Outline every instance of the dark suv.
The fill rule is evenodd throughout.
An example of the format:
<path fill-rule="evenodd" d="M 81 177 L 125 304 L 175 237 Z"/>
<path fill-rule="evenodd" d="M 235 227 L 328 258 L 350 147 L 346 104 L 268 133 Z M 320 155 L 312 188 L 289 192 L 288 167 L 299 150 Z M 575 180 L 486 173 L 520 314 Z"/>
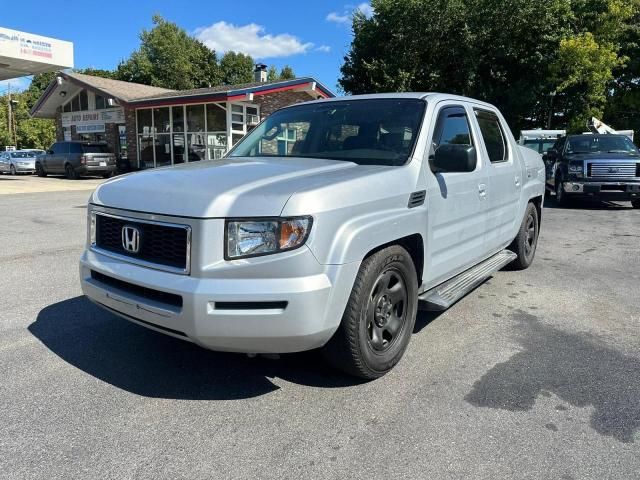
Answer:
<path fill-rule="evenodd" d="M 61 141 L 53 144 L 47 152 L 37 157 L 35 166 L 37 175 L 43 177 L 49 174 L 65 174 L 68 179 L 76 179 L 82 175 L 99 175 L 107 178 L 113 175 L 117 168 L 116 157 L 109 149 L 105 143 L 70 141 Z"/>
<path fill-rule="evenodd" d="M 547 172 L 547 186 L 555 190 L 557 203 L 563 205 L 572 197 L 592 197 L 606 200 L 631 201 L 635 208 L 640 208 L 640 152 L 629 138 L 623 135 L 605 134 L 584 134 L 580 135 L 571 135 L 559 138 L 553 147 L 543 157 Z"/>

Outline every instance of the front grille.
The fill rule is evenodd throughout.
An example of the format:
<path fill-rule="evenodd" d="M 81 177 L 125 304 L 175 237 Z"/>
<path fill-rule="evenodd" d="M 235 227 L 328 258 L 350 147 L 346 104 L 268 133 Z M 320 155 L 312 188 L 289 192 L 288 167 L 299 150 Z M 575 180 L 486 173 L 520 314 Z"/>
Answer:
<path fill-rule="evenodd" d="M 114 278 L 93 270 L 91 270 L 91 278 L 101 283 L 112 287 L 127 293 L 135 295 L 139 297 L 181 308 L 183 305 L 183 298 L 179 295 L 173 294 L 144 287 Z"/>
<path fill-rule="evenodd" d="M 587 163 L 587 177 L 616 179 L 619 178 L 632 178 L 640 175 L 638 175 L 640 168 L 640 163 L 637 164 L 628 162 L 624 163 L 623 162 L 617 163 L 599 163 L 594 162 L 590 163 Z"/>
<path fill-rule="evenodd" d="M 190 231 L 188 226 L 177 226 L 158 223 L 148 223 L 135 220 L 96 214 L 96 247 L 108 251 L 146 262 L 176 269 L 187 272 L 189 268 L 189 239 Z M 125 226 L 135 227 L 139 232 L 139 250 L 136 254 L 128 251 L 123 246 L 122 230 Z"/>

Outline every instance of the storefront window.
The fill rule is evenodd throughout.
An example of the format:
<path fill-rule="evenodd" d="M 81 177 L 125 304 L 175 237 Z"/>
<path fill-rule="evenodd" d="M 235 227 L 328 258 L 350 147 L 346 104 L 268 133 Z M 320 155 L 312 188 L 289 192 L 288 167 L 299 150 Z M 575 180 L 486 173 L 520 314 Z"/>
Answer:
<path fill-rule="evenodd" d="M 152 130 L 152 124 L 151 109 L 142 109 L 137 111 L 137 117 L 138 133 L 147 135 L 151 134 Z"/>
<path fill-rule="evenodd" d="M 185 133 L 174 133 L 172 136 L 173 147 L 174 164 L 182 163 L 186 162 L 185 139 Z"/>
<path fill-rule="evenodd" d="M 155 137 L 155 147 L 156 165 L 157 167 L 171 165 L 171 155 L 170 134 L 157 134 Z"/>
<path fill-rule="evenodd" d="M 104 97 L 98 94 L 95 94 L 95 108 L 98 109 L 105 109 L 106 107 L 106 102 Z"/>
<path fill-rule="evenodd" d="M 225 109 L 217 104 L 206 104 L 207 126 L 207 130 L 210 132 L 226 132 L 227 127 L 226 122 L 226 109 Z"/>
<path fill-rule="evenodd" d="M 205 124 L 204 105 L 189 105 L 186 107 L 187 117 L 187 132 L 203 132 L 205 129 Z"/>
<path fill-rule="evenodd" d="M 168 106 L 163 108 L 157 108 L 153 109 L 154 121 L 154 132 L 159 134 L 164 133 L 170 133 L 171 129 L 170 118 L 170 111 Z"/>
<path fill-rule="evenodd" d="M 221 132 L 217 133 L 210 133 L 207 135 L 208 157 L 209 160 L 216 160 L 222 158 L 227 149 L 227 137 L 226 132 Z"/>
<path fill-rule="evenodd" d="M 173 126 L 173 132 L 184 132 L 184 106 L 172 106 Z"/>
<path fill-rule="evenodd" d="M 88 96 L 86 90 L 82 90 L 79 94 L 78 96 L 79 100 L 79 106 L 81 111 L 85 111 L 88 110 Z"/>
<path fill-rule="evenodd" d="M 138 137 L 139 157 L 140 161 L 139 166 L 141 168 L 150 168 L 154 167 L 154 146 L 152 122 L 152 110 L 148 109 L 142 109 L 137 111 L 137 121 Z"/>

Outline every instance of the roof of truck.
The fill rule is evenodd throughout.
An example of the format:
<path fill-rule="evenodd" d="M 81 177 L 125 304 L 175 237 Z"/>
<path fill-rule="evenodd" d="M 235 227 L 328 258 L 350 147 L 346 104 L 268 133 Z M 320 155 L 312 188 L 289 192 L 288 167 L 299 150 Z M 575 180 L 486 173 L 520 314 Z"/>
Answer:
<path fill-rule="evenodd" d="M 381 93 L 345 96 L 322 99 L 304 103 L 334 102 L 335 101 L 361 100 L 378 99 L 421 99 L 438 102 L 445 100 L 450 100 L 470 102 L 488 107 L 495 108 L 495 106 L 477 99 L 450 94 L 435 92 L 391 92 L 387 93 Z M 289 106 L 294 106 L 297 104 L 293 104 Z"/>

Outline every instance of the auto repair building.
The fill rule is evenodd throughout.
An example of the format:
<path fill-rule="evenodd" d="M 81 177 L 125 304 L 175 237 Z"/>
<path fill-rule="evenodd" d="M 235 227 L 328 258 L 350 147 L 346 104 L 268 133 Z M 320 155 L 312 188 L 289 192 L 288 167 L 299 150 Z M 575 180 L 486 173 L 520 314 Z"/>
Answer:
<path fill-rule="evenodd" d="M 33 117 L 55 119 L 58 141 L 66 140 L 105 141 L 118 156 L 128 159 L 132 169 L 143 169 L 194 161 L 219 159 L 241 138 L 264 118 L 277 109 L 294 103 L 335 96 L 332 92 L 311 77 L 267 83 L 265 67 L 259 64 L 256 69 L 256 81 L 252 83 L 179 91 L 76 73 L 59 73 L 30 111 Z"/>

